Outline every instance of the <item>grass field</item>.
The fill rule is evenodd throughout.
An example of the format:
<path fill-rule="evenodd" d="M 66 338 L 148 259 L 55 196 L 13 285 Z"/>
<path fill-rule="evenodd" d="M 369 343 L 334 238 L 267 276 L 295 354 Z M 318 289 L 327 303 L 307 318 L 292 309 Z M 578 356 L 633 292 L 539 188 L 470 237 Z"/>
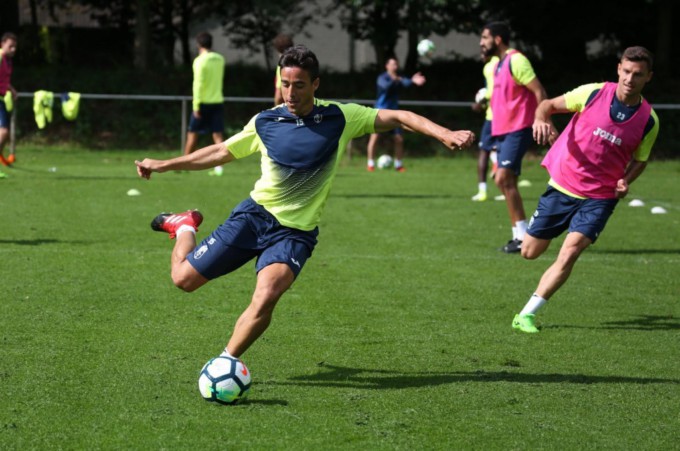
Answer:
<path fill-rule="evenodd" d="M 532 336 L 513 332 L 509 323 L 531 294 L 541 274 L 555 256 L 558 242 L 541 258 L 531 263 L 496 250 L 509 238 L 505 206 L 502 202 L 471 203 L 476 186 L 473 157 L 410 160 L 408 173 L 365 172 L 362 159 L 349 160 L 340 171 L 323 218 L 319 245 L 297 282 L 281 301 L 269 331 L 243 356 L 255 379 L 249 402 L 227 408 L 202 401 L 196 386 L 199 368 L 225 346 L 233 324 L 249 300 L 255 277 L 252 264 L 189 295 L 175 288 L 169 279 L 170 240 L 149 228 L 149 221 L 159 212 L 199 208 L 207 218 L 198 235 L 202 237 L 224 219 L 235 204 L 246 197 L 259 172 L 257 157 L 233 163 L 220 179 L 203 173 L 168 173 L 144 181 L 136 177 L 132 160 L 148 155 L 141 151 L 97 152 L 61 149 L 19 149 L 19 162 L 0 183 L 2 292 L 0 300 L 0 449 L 614 449 L 680 449 L 680 163 L 654 162 L 633 188 L 632 196 L 646 201 L 644 209 L 620 204 L 597 245 L 584 254 L 568 282 L 539 314 L 542 333 Z M 522 190 L 528 214 L 532 213 L 547 179 L 537 161 L 527 161 L 524 176 L 533 186 Z M 666 216 L 649 214 L 655 204 L 668 209 Z M 141 197 L 126 196 L 130 188 L 141 190 Z"/>

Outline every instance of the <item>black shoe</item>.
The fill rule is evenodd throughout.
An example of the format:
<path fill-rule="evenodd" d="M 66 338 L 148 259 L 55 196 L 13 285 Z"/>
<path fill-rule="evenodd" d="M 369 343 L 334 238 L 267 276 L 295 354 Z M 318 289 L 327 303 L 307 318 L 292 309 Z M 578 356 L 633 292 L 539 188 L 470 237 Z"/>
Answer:
<path fill-rule="evenodd" d="M 517 239 L 513 239 L 513 240 L 508 241 L 508 243 L 501 248 L 502 251 L 506 253 L 516 253 L 521 252 L 521 249 L 522 241 Z"/>

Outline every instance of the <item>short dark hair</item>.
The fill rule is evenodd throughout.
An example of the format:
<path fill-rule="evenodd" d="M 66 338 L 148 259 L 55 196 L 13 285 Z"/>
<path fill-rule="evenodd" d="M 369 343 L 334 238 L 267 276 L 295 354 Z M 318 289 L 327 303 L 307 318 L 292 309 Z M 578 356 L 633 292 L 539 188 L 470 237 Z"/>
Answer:
<path fill-rule="evenodd" d="M 0 42 L 4 42 L 11 39 L 12 41 L 13 39 L 16 43 L 18 40 L 17 35 L 11 32 L 5 32 L 0 40 Z"/>
<path fill-rule="evenodd" d="M 625 49 L 621 57 L 621 61 L 626 60 L 637 62 L 645 61 L 650 72 L 653 70 L 653 63 L 654 57 L 652 53 L 644 47 L 638 46 L 633 46 Z"/>
<path fill-rule="evenodd" d="M 278 53 L 282 53 L 288 48 L 293 46 L 294 44 L 292 37 L 288 34 L 280 33 L 272 40 L 273 45 L 278 52 Z"/>
<path fill-rule="evenodd" d="M 207 32 L 200 32 L 196 37 L 196 41 L 200 47 L 207 49 L 211 49 L 212 47 L 212 41 L 213 39 L 211 34 Z"/>
<path fill-rule="evenodd" d="M 319 63 L 315 54 L 304 45 L 296 45 L 286 49 L 280 57 L 278 65 L 280 68 L 291 67 L 298 67 L 305 70 L 309 73 L 311 81 L 314 81 L 319 75 Z"/>
<path fill-rule="evenodd" d="M 483 27 L 488 30 L 493 37 L 499 36 L 504 44 L 508 44 L 510 40 L 510 28 L 507 23 L 498 21 L 490 22 Z"/>

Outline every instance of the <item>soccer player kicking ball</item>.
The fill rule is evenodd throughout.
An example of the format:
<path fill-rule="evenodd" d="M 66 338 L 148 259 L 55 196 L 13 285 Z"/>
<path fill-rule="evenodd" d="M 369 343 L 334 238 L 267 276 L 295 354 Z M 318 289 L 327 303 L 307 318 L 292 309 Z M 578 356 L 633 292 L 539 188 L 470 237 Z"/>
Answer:
<path fill-rule="evenodd" d="M 618 83 L 597 83 L 584 85 L 559 97 L 543 101 L 538 106 L 533 127 L 533 138 L 540 144 L 553 144 L 542 163 L 550 175 L 547 191 L 542 195 L 527 229 L 527 235 L 521 249 L 521 255 L 527 259 L 535 259 L 547 249 L 552 239 L 567 230 L 567 234 L 556 260 L 544 273 L 535 292 L 522 311 L 513 318 L 512 327 L 524 332 L 535 333 L 539 331 L 535 324 L 535 313 L 567 280 L 577 259 L 586 248 L 596 241 L 619 200 L 627 195 L 630 185 L 644 170 L 659 129 L 659 120 L 651 106 L 640 94 L 652 77 L 653 56 L 644 47 L 630 47 L 625 50 L 618 65 Z M 550 118 L 554 113 L 575 112 L 569 124 L 559 136 Z"/>
<path fill-rule="evenodd" d="M 318 59 L 306 46 L 297 45 L 284 51 L 279 60 L 284 104 L 257 114 L 242 131 L 222 143 L 203 148 L 191 154 L 167 160 L 146 159 L 135 162 L 138 174 L 147 180 L 152 173 L 176 170 L 203 170 L 260 152 L 262 174 L 248 197 L 235 208 L 227 220 L 196 246 L 195 233 L 203 218 L 199 211 L 189 211 L 179 214 L 161 214 L 152 221 L 152 229 L 166 232 L 176 240 L 171 257 L 171 277 L 176 286 L 187 292 L 194 291 L 213 279 L 233 271 L 256 257 L 257 282 L 251 302 L 237 321 L 223 355 L 239 358 L 269 326 L 274 308 L 282 294 L 290 287 L 312 253 L 317 241 L 319 219 L 348 141 L 359 136 L 405 126 L 412 130 L 437 139 L 451 149 L 470 146 L 475 136 L 471 131 L 451 131 L 411 112 L 400 110 L 379 110 L 354 104 L 344 104 L 316 99 L 315 92 L 320 84 Z"/>

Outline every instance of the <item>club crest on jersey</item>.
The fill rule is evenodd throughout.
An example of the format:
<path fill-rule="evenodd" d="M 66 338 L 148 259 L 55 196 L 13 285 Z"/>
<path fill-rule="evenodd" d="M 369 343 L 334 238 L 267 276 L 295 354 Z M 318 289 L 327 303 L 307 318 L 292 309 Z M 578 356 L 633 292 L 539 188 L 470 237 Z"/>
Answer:
<path fill-rule="evenodd" d="M 323 115 L 321 114 L 316 114 L 313 119 L 315 120 L 313 121 L 317 124 L 321 123 L 321 122 L 323 119 Z"/>
<path fill-rule="evenodd" d="M 204 245 L 194 252 L 194 259 L 198 260 L 199 259 L 207 252 L 208 248 L 208 246 L 206 245 Z"/>
<path fill-rule="evenodd" d="M 593 132 L 593 135 L 597 136 L 611 142 L 612 143 L 618 146 L 622 145 L 622 140 L 618 137 L 604 130 L 603 131 L 600 127 L 596 127 L 598 128 Z"/>

